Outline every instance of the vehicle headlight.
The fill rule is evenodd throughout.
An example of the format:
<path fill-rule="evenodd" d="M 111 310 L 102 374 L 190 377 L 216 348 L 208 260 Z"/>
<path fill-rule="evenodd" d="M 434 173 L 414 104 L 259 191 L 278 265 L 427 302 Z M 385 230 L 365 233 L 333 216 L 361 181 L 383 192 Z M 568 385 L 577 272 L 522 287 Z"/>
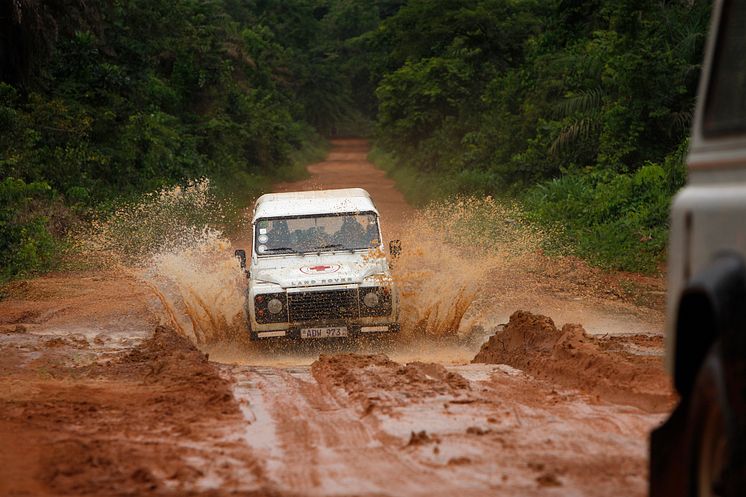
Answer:
<path fill-rule="evenodd" d="M 374 291 L 366 293 L 363 299 L 364 304 L 368 307 L 371 308 L 375 307 L 379 305 L 380 299 L 378 293 Z"/>
<path fill-rule="evenodd" d="M 268 301 L 267 308 L 271 314 L 277 314 L 283 311 L 283 305 L 282 301 L 276 298 L 272 298 L 269 302 Z"/>

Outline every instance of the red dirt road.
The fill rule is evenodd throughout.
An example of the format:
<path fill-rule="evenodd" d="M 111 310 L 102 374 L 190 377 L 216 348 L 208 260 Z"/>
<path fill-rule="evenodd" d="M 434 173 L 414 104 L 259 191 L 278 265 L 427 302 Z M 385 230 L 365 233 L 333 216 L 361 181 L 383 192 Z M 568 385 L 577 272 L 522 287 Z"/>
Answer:
<path fill-rule="evenodd" d="M 383 171 L 377 168 L 366 159 L 369 148 L 367 141 L 357 139 L 333 140 L 333 146 L 324 162 L 309 165 L 307 169 L 310 175 L 308 179 L 291 183 L 281 183 L 274 186 L 277 192 L 342 188 L 363 188 L 370 193 L 384 222 L 385 236 L 392 240 L 400 237 L 402 228 L 406 221 L 412 217 L 415 211 L 406 201 L 401 193 L 396 189 L 394 181 L 387 177 Z"/>
<path fill-rule="evenodd" d="M 424 337 L 382 343 L 342 344 L 317 343 L 283 348 L 248 343 L 240 326 L 234 339 L 195 345 L 165 324 L 173 322 L 161 299 L 134 278 L 118 272 L 54 275 L 11 285 L 0 302 L 0 496 L 85 495 L 283 495 L 491 495 L 598 495 L 645 495 L 647 478 L 647 433 L 663 419 L 673 400 L 661 365 L 660 311 L 654 302 L 639 305 L 620 293 L 629 279 L 653 296 L 661 290 L 659 282 L 603 274 L 570 260 L 548 261 L 538 256 L 528 265 L 495 267 L 484 273 L 477 302 L 480 332 L 465 339 L 436 340 Z M 381 212 L 385 236 L 407 235 L 407 222 L 415 213 L 385 176 L 365 160 L 367 143 L 357 140 L 336 141 L 327 161 L 309 166 L 309 180 L 277 186 L 282 190 L 361 186 L 369 190 Z M 520 308 L 550 315 L 556 322 L 528 313 L 510 314 Z M 568 316 L 588 327 L 561 327 Z"/>

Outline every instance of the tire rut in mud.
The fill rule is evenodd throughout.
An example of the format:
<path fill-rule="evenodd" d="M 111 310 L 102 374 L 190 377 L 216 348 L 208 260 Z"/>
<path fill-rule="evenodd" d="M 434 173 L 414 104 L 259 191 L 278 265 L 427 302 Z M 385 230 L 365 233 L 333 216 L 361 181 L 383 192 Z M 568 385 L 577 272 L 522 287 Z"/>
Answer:
<path fill-rule="evenodd" d="M 337 355 L 323 355 L 311 365 L 311 371 L 315 379 L 332 393 L 339 391 L 358 404 L 363 416 L 369 414 L 374 410 L 411 404 L 418 399 L 431 397 L 444 396 L 455 399 L 470 399 L 471 387 L 470 382 L 458 374 L 448 371 L 442 364 L 414 362 L 403 365 L 393 361 L 384 355 L 339 354 Z"/>

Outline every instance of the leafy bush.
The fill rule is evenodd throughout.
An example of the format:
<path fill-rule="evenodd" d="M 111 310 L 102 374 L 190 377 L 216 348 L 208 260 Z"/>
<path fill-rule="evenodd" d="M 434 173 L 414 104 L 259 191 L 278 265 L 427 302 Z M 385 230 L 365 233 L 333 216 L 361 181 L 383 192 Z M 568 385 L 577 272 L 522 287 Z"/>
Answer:
<path fill-rule="evenodd" d="M 601 266 L 613 269 L 650 272 L 655 271 L 663 259 L 667 240 L 669 210 L 672 196 L 681 185 L 684 177 L 683 145 L 680 151 L 668 157 L 663 165 L 649 163 L 633 173 L 596 172 L 589 174 L 569 174 L 557 179 L 537 185 L 525 196 L 525 205 L 532 219 L 559 229 L 564 239 L 551 241 L 554 249 L 568 250 Z"/>
<path fill-rule="evenodd" d="M 6 281 L 12 277 L 49 269 L 58 257 L 60 246 L 50 229 L 51 218 L 47 215 L 54 196 L 48 184 L 41 182 L 27 184 L 21 179 L 7 178 L 0 183 L 0 282 Z"/>

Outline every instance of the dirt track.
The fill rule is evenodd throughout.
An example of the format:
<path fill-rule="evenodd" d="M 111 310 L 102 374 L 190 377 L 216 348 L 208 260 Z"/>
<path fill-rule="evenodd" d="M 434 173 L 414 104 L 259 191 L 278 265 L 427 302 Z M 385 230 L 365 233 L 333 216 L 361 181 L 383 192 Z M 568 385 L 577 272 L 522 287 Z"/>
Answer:
<path fill-rule="evenodd" d="M 0 495 L 456 495 L 645 495 L 647 432 L 662 420 L 673 401 L 661 365 L 661 312 L 653 296 L 641 306 L 621 292 L 631 284 L 655 297 L 661 290 L 660 282 L 631 275 L 606 276 L 572 260 L 548 261 L 538 256 L 533 266 L 495 268 L 487 273 L 479 302 L 479 332 L 469 340 L 416 341 L 333 345 L 318 342 L 299 349 L 251 345 L 242 335 L 231 341 L 200 346 L 201 351 L 168 326 L 163 302 L 132 277 L 118 272 L 54 275 L 11 285 L 0 305 Z M 386 236 L 399 237 L 414 213 L 384 174 L 365 161 L 366 143 L 348 140 L 336 142 L 328 161 L 310 166 L 311 177 L 302 183 L 279 185 L 280 190 L 359 186 L 369 190 L 381 212 Z M 510 314 L 519 309 L 546 314 L 558 324 L 529 313 Z M 566 322 L 583 323 L 588 333 L 578 326 L 560 327 Z"/>

